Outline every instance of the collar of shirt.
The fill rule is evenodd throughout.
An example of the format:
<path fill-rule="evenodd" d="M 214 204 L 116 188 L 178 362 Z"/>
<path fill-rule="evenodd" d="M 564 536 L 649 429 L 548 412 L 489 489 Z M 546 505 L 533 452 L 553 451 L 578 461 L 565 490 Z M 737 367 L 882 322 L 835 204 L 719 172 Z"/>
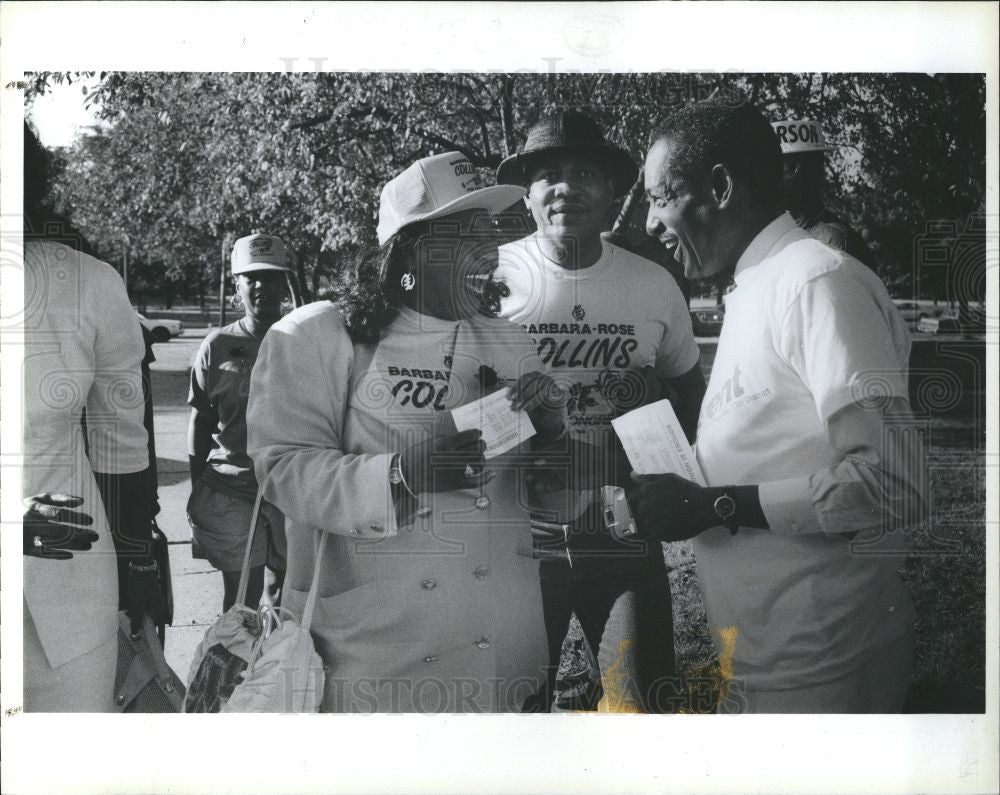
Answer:
<path fill-rule="evenodd" d="M 591 279 L 602 275 L 610 267 L 615 254 L 616 247 L 605 239 L 601 237 L 601 254 L 596 262 L 586 268 L 572 269 L 565 268 L 549 258 L 545 253 L 539 241 L 540 234 L 537 230 L 527 240 L 528 246 L 533 244 L 538 254 L 538 261 L 543 268 L 561 279 L 576 281 Z"/>
<path fill-rule="evenodd" d="M 462 321 L 454 320 L 446 320 L 429 315 L 420 313 L 406 306 L 399 306 L 398 311 L 398 319 L 412 330 L 424 332 L 431 332 L 454 331 Z"/>
<path fill-rule="evenodd" d="M 751 268 L 759 264 L 782 244 L 786 243 L 785 238 L 794 235 L 794 239 L 809 237 L 800 228 L 788 212 L 784 212 L 763 228 L 751 242 L 740 257 L 735 268 L 734 278 L 738 287 L 741 275 Z"/>

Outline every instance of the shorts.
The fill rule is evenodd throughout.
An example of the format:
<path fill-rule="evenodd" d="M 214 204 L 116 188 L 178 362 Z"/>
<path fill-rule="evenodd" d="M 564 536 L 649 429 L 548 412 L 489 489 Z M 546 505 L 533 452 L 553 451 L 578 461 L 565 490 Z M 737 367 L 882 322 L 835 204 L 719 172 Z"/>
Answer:
<path fill-rule="evenodd" d="M 216 489 L 202 477 L 195 483 L 187 505 L 187 514 L 192 533 L 192 554 L 194 558 L 204 559 L 221 571 L 241 571 L 253 509 L 253 500 Z M 276 507 L 266 501 L 262 501 L 250 559 L 250 568 L 266 565 L 274 571 L 285 571 L 287 548 L 283 515 Z"/>

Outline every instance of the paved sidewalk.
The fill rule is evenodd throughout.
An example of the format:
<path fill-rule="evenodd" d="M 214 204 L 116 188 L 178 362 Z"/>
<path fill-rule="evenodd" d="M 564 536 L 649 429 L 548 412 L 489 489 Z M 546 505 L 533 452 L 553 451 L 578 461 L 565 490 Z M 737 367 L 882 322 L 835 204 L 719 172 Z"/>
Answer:
<path fill-rule="evenodd" d="M 170 542 L 170 555 L 175 606 L 174 624 L 166 630 L 165 655 L 170 666 L 186 684 L 194 653 L 207 628 L 221 612 L 223 592 L 221 575 L 205 561 L 193 559 L 191 555 L 190 532 L 186 517 L 186 504 L 190 491 L 186 436 L 190 410 L 186 403 L 190 365 L 208 329 L 190 329 L 182 337 L 153 346 L 157 361 L 151 366 L 154 403 L 154 425 L 157 453 L 160 511 L 157 521 Z"/>

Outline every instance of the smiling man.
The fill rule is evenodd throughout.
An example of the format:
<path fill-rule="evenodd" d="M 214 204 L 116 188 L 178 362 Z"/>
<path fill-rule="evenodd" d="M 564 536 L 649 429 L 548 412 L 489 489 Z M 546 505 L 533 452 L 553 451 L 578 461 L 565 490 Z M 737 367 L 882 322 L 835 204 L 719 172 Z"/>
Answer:
<path fill-rule="evenodd" d="M 690 279 L 733 273 L 735 279 L 698 427 L 697 454 L 708 488 L 672 475 L 638 477 L 630 499 L 641 529 L 664 541 L 692 538 L 709 622 L 720 656 L 732 658 L 732 676 L 723 688 L 720 712 L 893 712 L 902 709 L 912 664 L 914 606 L 896 571 L 902 562 L 902 529 L 925 514 L 924 456 L 907 401 L 908 332 L 879 279 L 855 258 L 809 237 L 782 208 L 780 148 L 767 120 L 753 107 L 703 103 L 684 107 L 666 119 L 653 135 L 645 166 L 645 186 L 650 205 L 646 231 L 672 249 Z"/>
<path fill-rule="evenodd" d="M 552 683 L 571 614 L 575 612 L 600 664 L 610 705 L 613 709 L 664 711 L 676 706 L 669 585 L 660 543 L 619 542 L 604 527 L 597 494 L 601 485 L 629 485 L 610 422 L 624 412 L 669 395 L 686 430 L 692 433 L 704 387 L 687 307 L 675 280 L 661 267 L 602 239 L 613 201 L 632 187 L 638 171 L 627 151 L 606 143 L 597 123 L 579 112 L 567 111 L 544 116 L 529 132 L 524 150 L 500 163 L 499 182 L 527 186 L 525 201 L 538 232 L 501 248 L 497 277 L 509 288 L 500 313 L 525 327 L 552 374 L 569 395 L 571 457 L 559 478 L 536 485 L 537 529 L 548 528 L 552 535 L 538 542 Z M 617 674 L 613 688 L 607 675 L 612 666 Z"/>

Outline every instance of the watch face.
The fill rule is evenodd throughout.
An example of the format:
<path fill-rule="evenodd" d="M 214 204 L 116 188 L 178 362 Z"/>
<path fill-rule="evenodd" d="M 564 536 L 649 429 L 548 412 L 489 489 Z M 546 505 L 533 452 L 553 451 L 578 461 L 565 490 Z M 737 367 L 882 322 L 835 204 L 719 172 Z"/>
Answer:
<path fill-rule="evenodd" d="M 736 508 L 734 499 L 728 495 L 723 494 L 717 498 L 714 504 L 714 510 L 717 516 L 724 520 L 731 518 L 734 514 Z"/>

